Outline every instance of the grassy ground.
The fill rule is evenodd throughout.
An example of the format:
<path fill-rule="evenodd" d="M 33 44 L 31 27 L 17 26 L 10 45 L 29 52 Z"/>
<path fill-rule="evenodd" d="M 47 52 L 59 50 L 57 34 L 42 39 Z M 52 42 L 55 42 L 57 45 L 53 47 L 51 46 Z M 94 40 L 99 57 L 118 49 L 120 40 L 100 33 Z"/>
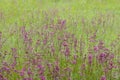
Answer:
<path fill-rule="evenodd" d="M 4 67 L 9 68 L 11 73 L 6 73 L 10 71 L 8 70 L 3 70 L 3 72 L 0 72 L 0 75 L 9 80 L 29 80 L 31 79 L 24 79 L 30 77 L 31 74 L 27 74 L 27 70 L 25 70 L 26 74 L 25 76 L 20 76 L 20 70 L 24 68 L 32 69 L 31 72 L 35 74 L 32 76 L 31 80 L 37 80 L 41 79 L 42 80 L 46 80 L 41 78 L 45 77 L 48 80 L 93 80 L 107 80 L 119 80 L 120 77 L 114 78 L 113 77 L 114 72 L 119 73 L 118 67 L 120 66 L 117 62 L 118 60 L 120 44 L 119 40 L 120 30 L 119 31 L 120 25 L 120 10 L 119 0 L 91 0 L 93 1 L 87 0 L 0 0 L 0 31 L 2 34 L 2 38 L 0 35 L 0 50 L 1 54 L 0 61 L 1 61 L 0 68 L 1 71 Z M 96 57 L 97 57 L 103 53 L 109 53 L 109 55 L 114 54 L 115 58 L 111 60 L 106 59 L 107 61 L 103 64 L 98 64 Z M 28 63 L 32 63 L 32 59 L 37 58 L 36 54 L 45 55 L 40 58 L 42 62 L 36 63 L 35 65 L 31 64 L 27 67 L 23 67 Z M 117 69 L 112 68 L 107 74 L 103 70 L 109 67 L 111 61 L 115 62 L 115 65 L 117 65 Z M 53 71 L 55 66 L 60 68 L 56 72 L 50 73 L 49 68 L 45 66 L 49 63 L 56 65 L 51 67 Z M 44 74 L 39 74 L 34 68 L 40 64 L 44 67 L 44 71 L 43 69 Z M 12 65 L 13 62 L 18 64 L 13 66 L 17 71 L 17 73 L 10 67 L 4 65 L 4 62 L 7 62 L 7 64 Z M 101 41 L 105 43 L 103 48 L 98 47 L 99 49 L 98 51 L 94 50 L 95 46 L 98 46 L 102 44 Z M 67 34 L 70 38 L 64 41 L 70 45 L 60 45 L 66 37 Z M 61 54 L 61 50 L 67 50 L 70 56 Z M 93 65 L 91 69 L 91 64 L 88 63 L 91 58 L 89 60 L 89 56 L 92 54 L 92 59 Z M 72 71 L 64 72 L 64 68 L 70 68 Z M 86 69 L 82 72 L 81 68 L 85 63 Z M 54 45 L 55 51 L 54 56 L 52 51 L 50 50 Z M 16 52 L 19 57 L 16 62 L 15 62 L 16 58 L 15 59 Z M 75 59 L 73 58 L 76 54 L 79 58 Z M 37 41 L 40 40 L 39 46 L 38 48 Z M 58 40 L 57 37 L 61 37 L 63 39 Z M 54 36 L 50 35 L 53 31 Z M 62 26 L 64 30 L 61 30 L 61 26 Z M 47 44 L 43 43 L 47 40 Z M 84 60 L 85 56 L 88 57 Z M 75 48 L 75 44 L 78 46 Z M 103 50 L 107 48 L 109 50 Z M 43 68 L 41 68 L 37 71 L 39 71 Z M 78 43 L 75 42 L 77 39 Z M 46 30 L 46 25 L 48 27 Z M 49 27 L 53 27 L 52 29 Z M 52 45 L 52 47 L 48 47 Z M 68 49 L 70 49 L 70 53 L 69 51 Z M 96 40 L 95 41 L 90 40 Z M 25 59 L 22 58 L 25 57 Z M 59 63 L 59 67 L 58 64 L 56 64 Z M 26 40 L 27 37 L 27 42 Z"/>

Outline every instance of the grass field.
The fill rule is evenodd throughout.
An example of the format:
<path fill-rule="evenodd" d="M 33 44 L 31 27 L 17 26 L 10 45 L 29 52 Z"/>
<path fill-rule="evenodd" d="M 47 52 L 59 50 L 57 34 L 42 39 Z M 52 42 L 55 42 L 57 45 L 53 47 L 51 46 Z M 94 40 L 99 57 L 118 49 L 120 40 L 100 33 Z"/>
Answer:
<path fill-rule="evenodd" d="M 91 0 L 93 1 L 87 0 L 0 0 L 0 80 L 120 80 L 120 34 L 120 9 L 119 0 Z"/>

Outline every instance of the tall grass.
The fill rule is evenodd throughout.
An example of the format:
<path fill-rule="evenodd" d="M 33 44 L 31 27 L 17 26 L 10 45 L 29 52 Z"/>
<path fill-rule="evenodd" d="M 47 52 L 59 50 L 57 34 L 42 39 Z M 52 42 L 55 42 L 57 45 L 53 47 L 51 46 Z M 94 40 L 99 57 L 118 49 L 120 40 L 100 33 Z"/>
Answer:
<path fill-rule="evenodd" d="M 120 80 L 120 75 L 119 77 L 120 72 L 119 67 L 120 69 L 120 61 L 119 57 L 120 49 L 119 20 L 120 22 L 119 13 L 119 5 L 118 5 L 119 0 L 114 1 L 112 0 L 105 0 L 107 1 L 97 0 L 99 1 L 93 0 L 92 2 L 87 0 L 75 0 L 77 1 L 71 0 L 46 0 L 42 1 L 38 0 L 5 0 L 1 0 L 0 3 L 0 80 Z"/>

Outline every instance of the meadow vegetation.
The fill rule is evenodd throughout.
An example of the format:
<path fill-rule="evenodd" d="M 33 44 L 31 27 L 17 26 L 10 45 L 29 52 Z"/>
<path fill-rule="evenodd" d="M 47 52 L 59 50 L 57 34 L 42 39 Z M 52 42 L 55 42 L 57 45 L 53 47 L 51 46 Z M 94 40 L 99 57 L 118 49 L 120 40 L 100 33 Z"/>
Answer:
<path fill-rule="evenodd" d="M 120 80 L 120 29 L 120 10 L 119 0 L 91 0 L 93 1 L 87 0 L 0 0 L 0 80 Z"/>

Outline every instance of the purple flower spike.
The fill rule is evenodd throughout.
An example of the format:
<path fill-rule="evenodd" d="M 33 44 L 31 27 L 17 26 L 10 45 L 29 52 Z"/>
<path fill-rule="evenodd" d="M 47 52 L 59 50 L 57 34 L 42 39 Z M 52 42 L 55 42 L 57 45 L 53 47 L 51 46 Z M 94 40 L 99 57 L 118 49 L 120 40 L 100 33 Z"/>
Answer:
<path fill-rule="evenodd" d="M 99 49 L 99 47 L 97 46 L 96 47 L 95 45 L 94 50 L 96 53 Z"/>
<path fill-rule="evenodd" d="M 68 44 L 65 40 L 63 43 L 63 46 L 68 46 Z"/>
<path fill-rule="evenodd" d="M 92 64 L 93 56 L 94 55 L 90 54 L 88 56 L 88 61 L 90 65 Z"/>
<path fill-rule="evenodd" d="M 20 72 L 20 76 L 24 76 L 25 72 L 25 68 L 23 68 Z"/>
<path fill-rule="evenodd" d="M 103 75 L 100 80 L 108 80 L 105 78 L 107 77 Z"/>
<path fill-rule="evenodd" d="M 70 54 L 70 50 L 67 46 L 65 52 L 65 56 L 69 56 Z"/>
<path fill-rule="evenodd" d="M 46 76 L 40 76 L 40 79 L 42 80 L 46 80 L 45 77 Z"/>
<path fill-rule="evenodd" d="M 31 69 L 29 67 L 27 73 L 29 74 L 27 75 L 32 75 Z"/>
<path fill-rule="evenodd" d="M 107 54 L 103 52 L 103 53 L 100 54 L 98 58 L 99 62 L 102 63 L 106 61 L 107 59 Z"/>

